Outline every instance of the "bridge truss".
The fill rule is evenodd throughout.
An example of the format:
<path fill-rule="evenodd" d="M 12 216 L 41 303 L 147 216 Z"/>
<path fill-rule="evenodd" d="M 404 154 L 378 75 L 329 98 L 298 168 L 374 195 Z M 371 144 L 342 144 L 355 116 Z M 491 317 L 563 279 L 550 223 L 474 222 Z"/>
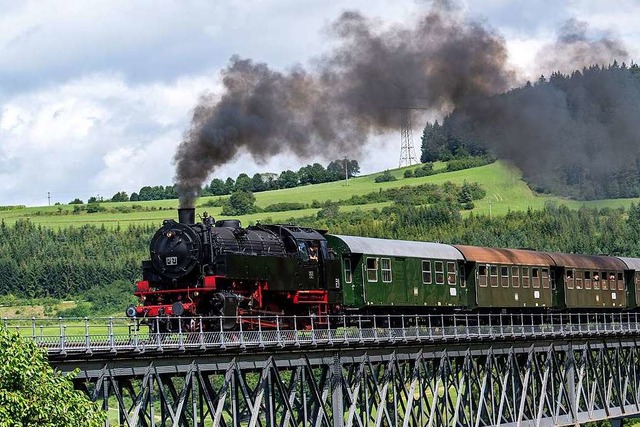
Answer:
<path fill-rule="evenodd" d="M 239 346 L 229 345 L 214 351 L 205 347 L 173 346 L 168 344 L 154 351 L 111 351 L 103 353 L 50 354 L 52 365 L 65 372 L 80 368 L 74 384 L 113 415 L 106 425 L 145 426 L 419 426 L 534 426 L 573 425 L 589 421 L 636 416 L 640 411 L 640 350 L 637 318 L 610 324 L 566 325 L 554 329 L 575 332 L 554 335 L 539 328 L 540 334 L 519 334 L 501 324 L 492 334 L 472 339 L 468 335 L 441 332 L 441 328 L 430 328 L 431 339 L 406 339 L 411 328 L 378 334 L 388 337 L 402 333 L 405 339 L 384 339 L 376 341 L 339 339 L 339 332 L 328 342 L 324 333 L 314 339 L 287 346 L 285 341 L 274 347 L 249 345 L 257 335 L 227 337 L 227 344 L 241 342 Z M 368 327 L 355 333 L 368 337 Z M 302 336 L 309 338 L 309 331 L 300 332 Z"/>

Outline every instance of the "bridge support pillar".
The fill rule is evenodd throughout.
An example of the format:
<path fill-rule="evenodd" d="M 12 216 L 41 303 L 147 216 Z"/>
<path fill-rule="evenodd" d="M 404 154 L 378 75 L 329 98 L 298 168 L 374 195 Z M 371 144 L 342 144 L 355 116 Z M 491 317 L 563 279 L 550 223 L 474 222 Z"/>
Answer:
<path fill-rule="evenodd" d="M 622 427 L 623 423 L 623 419 L 622 418 L 618 418 L 616 419 L 612 419 L 610 420 L 611 424 L 611 427 Z"/>
<path fill-rule="evenodd" d="M 576 382 L 575 373 L 575 359 L 573 351 L 573 347 L 571 343 L 569 343 L 567 353 L 565 382 L 572 418 L 574 426 L 578 427 L 580 424 L 578 421 L 578 406 L 577 395 L 575 386 Z"/>
<path fill-rule="evenodd" d="M 344 405 L 343 386 L 342 366 L 339 353 L 335 353 L 333 363 L 331 375 L 332 400 L 333 422 L 333 427 L 344 427 L 344 418 L 342 414 L 344 414 Z"/>

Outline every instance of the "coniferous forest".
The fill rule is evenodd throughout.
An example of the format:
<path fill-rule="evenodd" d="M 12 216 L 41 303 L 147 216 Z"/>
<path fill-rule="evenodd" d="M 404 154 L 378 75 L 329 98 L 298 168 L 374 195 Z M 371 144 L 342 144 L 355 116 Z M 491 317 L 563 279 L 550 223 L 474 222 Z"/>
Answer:
<path fill-rule="evenodd" d="M 422 161 L 447 160 L 451 158 L 490 153 L 498 158 L 510 161 L 523 172 L 523 177 L 530 187 L 538 192 L 562 195 L 581 200 L 640 197 L 640 123 L 636 117 L 640 109 L 640 69 L 637 64 L 630 65 L 614 63 L 606 67 L 594 66 L 566 75 L 555 73 L 547 78 L 542 76 L 536 81 L 491 98 L 477 100 L 455 110 L 444 121 L 426 124 L 422 140 Z"/>
<path fill-rule="evenodd" d="M 338 206 L 328 206 L 318 212 L 316 216 L 293 220 L 297 224 L 327 229 L 332 233 L 400 239 L 434 241 L 446 243 L 597 254 L 640 256 L 640 206 L 632 205 L 628 211 L 621 209 L 597 209 L 583 208 L 576 210 L 550 204 L 543 210 L 512 212 L 503 217 L 476 216 L 462 217 L 457 204 L 446 201 L 418 207 L 396 204 L 381 210 L 341 213 Z M 97 298 L 100 290 L 112 288 L 116 292 L 130 294 L 135 280 L 140 278 L 140 262 L 148 257 L 148 242 L 155 231 L 155 227 L 132 227 L 125 229 L 109 229 L 92 226 L 54 230 L 36 226 L 26 220 L 10 226 L 0 223 L 0 295 L 11 294 L 19 298 L 49 297 L 60 298 Z"/>

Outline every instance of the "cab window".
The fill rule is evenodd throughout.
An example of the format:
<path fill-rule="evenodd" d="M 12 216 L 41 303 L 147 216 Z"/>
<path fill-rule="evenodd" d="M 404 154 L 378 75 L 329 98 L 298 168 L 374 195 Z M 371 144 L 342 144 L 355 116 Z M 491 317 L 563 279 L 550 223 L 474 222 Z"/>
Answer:
<path fill-rule="evenodd" d="M 298 249 L 300 258 L 304 261 L 308 261 L 309 257 L 308 250 L 306 242 L 302 241 L 298 243 Z"/>

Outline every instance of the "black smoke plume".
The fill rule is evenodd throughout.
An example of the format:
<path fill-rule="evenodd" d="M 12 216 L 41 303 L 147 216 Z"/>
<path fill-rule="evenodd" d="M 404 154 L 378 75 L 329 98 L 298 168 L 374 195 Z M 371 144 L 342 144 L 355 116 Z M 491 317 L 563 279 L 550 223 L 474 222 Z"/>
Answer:
<path fill-rule="evenodd" d="M 587 25 L 573 20 L 563 26 L 556 43 L 547 47 L 537 56 L 556 64 L 559 69 L 577 70 L 568 75 L 555 72 L 545 79 L 501 95 L 475 101 L 457 109 L 444 121 L 449 132 L 487 147 L 501 158 L 510 160 L 522 171 L 526 180 L 536 189 L 583 199 L 638 196 L 633 192 L 640 188 L 638 180 L 640 165 L 637 160 L 640 156 L 640 122 L 637 117 L 640 104 L 640 69 L 634 66 L 630 68 L 614 62 L 609 66 L 581 66 L 591 61 L 606 60 L 605 64 L 628 57 L 623 44 L 607 35 L 589 38 Z"/>
<path fill-rule="evenodd" d="M 224 91 L 219 97 L 209 95 L 202 98 L 194 110 L 191 125 L 176 153 L 176 180 L 182 208 L 192 206 L 206 178 L 218 167 L 232 160 L 241 150 L 249 152 L 257 162 L 262 162 L 279 153 L 291 153 L 301 158 L 312 156 L 333 157 L 357 153 L 370 135 L 400 127 L 399 109 L 419 105 L 435 111 L 447 112 L 457 106 L 502 92 L 511 86 L 514 75 L 506 68 L 507 53 L 504 39 L 485 25 L 462 18 L 444 2 L 440 2 L 413 22 L 384 29 L 382 23 L 366 18 L 356 11 L 344 12 L 331 27 L 331 34 L 338 39 L 337 49 L 316 59 L 308 70 L 298 66 L 284 72 L 273 70 L 268 65 L 237 57 L 232 58 L 227 68 L 222 72 Z"/>
<path fill-rule="evenodd" d="M 537 55 L 536 60 L 543 72 L 551 72 L 572 73 L 576 68 L 580 69 L 585 66 L 596 64 L 606 65 L 616 60 L 622 61 L 629 56 L 624 44 L 608 31 L 599 37 L 591 36 L 588 23 L 573 18 L 564 22 L 559 29 L 557 39 L 554 43 L 543 47 Z"/>

